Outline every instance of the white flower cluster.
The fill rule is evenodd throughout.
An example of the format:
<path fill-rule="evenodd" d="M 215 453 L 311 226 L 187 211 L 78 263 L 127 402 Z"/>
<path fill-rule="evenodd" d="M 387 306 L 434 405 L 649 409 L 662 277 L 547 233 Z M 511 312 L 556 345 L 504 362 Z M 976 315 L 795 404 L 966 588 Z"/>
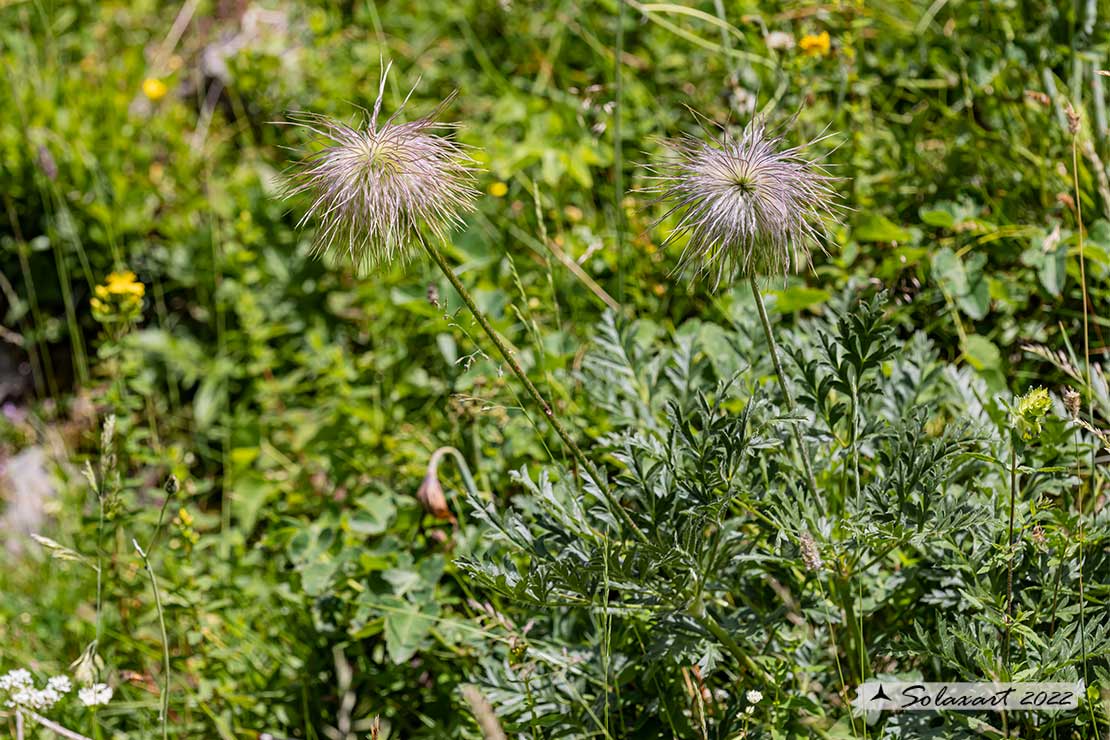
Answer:
<path fill-rule="evenodd" d="M 31 674 L 26 669 L 14 669 L 0 677 L 0 690 L 7 692 L 8 697 L 5 703 L 8 707 L 23 707 L 37 711 L 49 710 L 66 694 L 72 689 L 71 680 L 65 676 L 53 676 L 42 689 L 36 688 Z"/>
<path fill-rule="evenodd" d="M 0 690 L 9 692 L 30 687 L 34 684 L 31 674 L 26 669 L 16 669 L 0 676 Z"/>
<path fill-rule="evenodd" d="M 25 669 L 14 669 L 0 676 L 0 691 L 8 694 L 5 705 L 10 708 L 20 707 L 36 711 L 49 710 L 74 688 L 70 677 L 62 675 L 51 677 L 43 688 L 36 688 L 34 679 L 30 672 Z M 95 683 L 78 690 L 77 695 L 82 704 L 89 707 L 108 704 L 114 692 L 111 687 L 102 683 Z"/>
<path fill-rule="evenodd" d="M 106 684 L 100 683 L 95 683 L 78 691 L 78 695 L 79 699 L 84 705 L 89 707 L 108 704 L 112 697 L 113 691 L 111 687 Z"/>
<path fill-rule="evenodd" d="M 751 715 L 755 713 L 755 705 L 759 703 L 763 698 L 762 692 L 753 689 L 746 692 L 745 697 L 749 704 L 744 710 L 746 714 Z"/>

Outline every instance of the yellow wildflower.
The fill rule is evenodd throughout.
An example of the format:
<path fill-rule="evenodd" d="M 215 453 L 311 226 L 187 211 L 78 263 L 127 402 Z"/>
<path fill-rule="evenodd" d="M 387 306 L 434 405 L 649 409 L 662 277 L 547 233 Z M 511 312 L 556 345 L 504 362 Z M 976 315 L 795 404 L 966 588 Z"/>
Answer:
<path fill-rule="evenodd" d="M 142 298 L 145 294 L 145 286 L 137 280 L 136 276 L 132 271 L 111 272 L 102 286 L 98 286 L 98 295 L 102 289 L 105 294 L 123 296 L 133 295 Z"/>
<path fill-rule="evenodd" d="M 506 183 L 502 182 L 494 182 L 488 189 L 489 194 L 498 198 L 505 196 L 508 191 L 508 187 Z"/>
<path fill-rule="evenodd" d="M 152 101 L 157 101 L 164 97 L 168 90 L 166 84 L 159 79 L 151 77 L 144 80 L 142 84 L 142 91 L 146 97 Z"/>
<path fill-rule="evenodd" d="M 804 54 L 811 56 L 824 56 L 829 54 L 831 46 L 829 33 L 824 31 L 816 35 L 807 35 L 803 36 L 799 43 L 799 47 Z"/>
<path fill-rule="evenodd" d="M 145 286 L 137 280 L 136 276 L 131 270 L 109 273 L 104 283 L 95 287 L 94 296 L 90 301 L 90 306 L 96 319 L 104 324 L 134 321 L 141 315 L 142 301 L 145 294 Z"/>

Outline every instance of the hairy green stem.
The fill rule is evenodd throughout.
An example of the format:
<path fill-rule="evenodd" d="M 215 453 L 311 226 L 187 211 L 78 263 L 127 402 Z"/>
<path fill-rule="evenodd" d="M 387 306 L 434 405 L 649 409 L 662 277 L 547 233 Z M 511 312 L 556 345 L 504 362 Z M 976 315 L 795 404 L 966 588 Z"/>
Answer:
<path fill-rule="evenodd" d="M 443 456 L 450 455 L 455 459 L 461 476 L 468 491 L 471 495 L 477 498 L 479 494 L 478 489 L 465 458 L 459 450 L 450 446 L 444 446 L 434 450 L 430 458 L 428 465 L 429 470 L 435 470 Z"/>
<path fill-rule="evenodd" d="M 1090 358 L 1089 327 L 1089 318 L 1088 313 L 1089 301 L 1085 267 L 1084 238 L 1084 230 L 1081 200 L 1078 177 L 1078 143 L 1079 129 L 1075 126 L 1072 131 L 1072 169 L 1078 240 L 1078 256 L 1083 307 L 1084 364 L 1086 375 L 1087 408 L 1089 417 L 1093 418 L 1094 395 L 1092 381 L 1092 366 Z M 1082 662 L 1084 681 L 1088 683 L 1087 662 L 1087 653 L 1084 606 L 1083 555 L 1083 500 L 1081 483 L 1079 490 L 1078 541 L 1078 572 L 1080 633 Z M 1095 461 L 1095 449 L 1092 449 L 1092 482 L 1094 481 Z"/>
<path fill-rule="evenodd" d="M 642 540 L 646 542 L 647 538 L 615 498 L 593 463 L 587 458 L 573 438 L 555 414 L 553 409 L 525 373 L 507 342 L 495 331 L 444 257 L 441 251 L 421 235 L 419 240 L 433 260 L 458 293 L 470 312 L 531 397 L 579 465 L 594 482 L 606 499 L 611 509 L 618 513 L 630 529 Z"/>
<path fill-rule="evenodd" d="M 794 412 L 794 403 L 779 356 L 771 325 L 756 278 L 753 274 L 750 278 L 750 284 L 773 364 L 784 398 L 787 411 Z M 804 443 L 798 423 L 794 421 L 791 425 L 795 441 L 800 453 L 809 486 L 812 494 L 817 495 L 818 489 L 808 451 Z"/>
<path fill-rule="evenodd" d="M 164 670 L 164 678 L 161 696 L 160 717 L 163 740 L 168 740 L 168 721 L 169 695 L 171 679 L 171 671 L 167 632 L 165 624 L 163 608 L 156 576 L 147 555 L 135 539 L 132 543 L 140 556 L 151 581 L 159 622 L 163 650 Z"/>
<path fill-rule="evenodd" d="M 754 661 L 751 657 L 727 631 L 710 615 L 702 608 L 690 612 L 695 621 L 704 628 L 734 656 L 742 665 L 768 683 L 772 681 L 771 676 Z"/>

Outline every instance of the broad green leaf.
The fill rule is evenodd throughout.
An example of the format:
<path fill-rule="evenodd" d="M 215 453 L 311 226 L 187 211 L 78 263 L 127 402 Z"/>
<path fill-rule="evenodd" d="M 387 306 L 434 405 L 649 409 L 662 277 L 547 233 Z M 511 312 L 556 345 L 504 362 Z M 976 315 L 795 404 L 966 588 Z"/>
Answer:
<path fill-rule="evenodd" d="M 969 291 L 969 285 L 968 278 L 962 260 L 950 249 L 946 247 L 937 251 L 932 258 L 932 277 L 945 292 L 954 298 L 964 295 Z"/>
<path fill-rule="evenodd" d="M 403 663 L 409 660 L 422 646 L 434 625 L 439 614 L 439 607 L 434 601 L 428 601 L 418 605 L 399 598 L 387 599 L 385 604 L 384 627 L 387 651 L 395 664 Z"/>
<path fill-rule="evenodd" d="M 337 561 L 330 561 L 317 560 L 304 567 L 301 572 L 302 586 L 306 594 L 312 597 L 320 596 L 326 592 L 339 565 Z"/>
<path fill-rule="evenodd" d="M 879 214 L 869 213 L 861 217 L 854 230 L 852 235 L 858 242 L 902 242 L 909 241 L 912 237 L 912 233 Z"/>
<path fill-rule="evenodd" d="M 935 227 L 949 229 L 955 225 L 955 218 L 950 212 L 940 209 L 922 209 L 919 214 L 923 223 Z"/>
<path fill-rule="evenodd" d="M 361 496 L 356 502 L 359 510 L 350 514 L 347 520 L 347 525 L 351 532 L 365 536 L 372 536 L 381 534 L 386 531 L 396 512 L 396 507 L 390 495 L 378 493 L 371 493 Z"/>
<path fill-rule="evenodd" d="M 964 344 L 964 356 L 974 369 L 982 371 L 986 370 L 999 369 L 1001 365 L 1001 354 L 997 346 L 987 338 L 980 335 L 969 335 Z"/>
<path fill-rule="evenodd" d="M 775 291 L 776 300 L 775 305 L 778 310 L 784 313 L 795 313 L 811 307 L 823 304 L 829 300 L 830 294 L 825 290 L 798 285 L 800 286 L 791 286 L 781 291 Z"/>

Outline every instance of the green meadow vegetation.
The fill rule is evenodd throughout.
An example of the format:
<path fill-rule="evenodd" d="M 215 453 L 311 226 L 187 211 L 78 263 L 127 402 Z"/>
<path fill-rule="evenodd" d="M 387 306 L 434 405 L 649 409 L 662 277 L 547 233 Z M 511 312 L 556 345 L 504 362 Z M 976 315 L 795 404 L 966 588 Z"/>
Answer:
<path fill-rule="evenodd" d="M 1102 0 L 577 1 L 0 0 L 0 735 L 23 739 L 683 738 L 1027 738 L 1065 740 L 1110 737 L 1110 168 L 1110 4 Z M 861 682 L 875 680 L 1086 682 L 1076 709 L 1049 712 L 863 712 L 850 707 Z"/>

